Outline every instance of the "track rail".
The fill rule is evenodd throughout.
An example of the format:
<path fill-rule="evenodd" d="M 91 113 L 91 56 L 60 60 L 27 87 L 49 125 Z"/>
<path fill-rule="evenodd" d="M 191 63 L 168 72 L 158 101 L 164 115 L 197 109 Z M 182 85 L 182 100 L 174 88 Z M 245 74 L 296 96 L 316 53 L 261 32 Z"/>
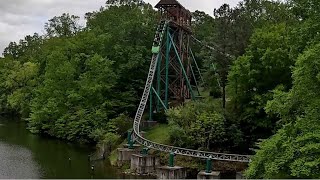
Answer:
<path fill-rule="evenodd" d="M 159 52 L 153 54 L 151 61 L 148 75 L 143 94 L 138 108 L 135 117 L 133 125 L 133 133 L 132 135 L 134 140 L 140 144 L 146 147 L 164 152 L 168 152 L 168 153 L 172 152 L 178 155 L 207 159 L 208 158 L 215 160 L 231 161 L 240 162 L 250 162 L 250 155 L 229 154 L 210 152 L 188 149 L 177 147 L 156 143 L 142 137 L 140 133 L 140 124 L 148 99 L 150 91 L 154 77 L 156 69 L 157 62 L 159 58 Z M 170 22 L 166 21 L 162 21 L 158 27 L 155 37 L 154 45 L 161 45 L 162 41 L 163 34 L 164 34 L 167 27 Z"/>
<path fill-rule="evenodd" d="M 230 58 L 234 58 L 235 57 L 227 53 L 223 53 L 222 50 L 220 50 L 217 46 L 215 47 L 209 46 L 208 44 L 204 43 L 198 39 L 193 36 L 191 36 L 195 41 L 202 45 L 211 50 L 216 51 Z"/>

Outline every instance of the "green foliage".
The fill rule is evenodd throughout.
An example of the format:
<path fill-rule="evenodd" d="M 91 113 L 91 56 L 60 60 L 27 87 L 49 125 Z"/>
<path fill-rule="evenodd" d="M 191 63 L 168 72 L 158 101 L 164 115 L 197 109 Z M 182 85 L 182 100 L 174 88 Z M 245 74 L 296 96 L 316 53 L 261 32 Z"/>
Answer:
<path fill-rule="evenodd" d="M 10 43 L 4 52 L 5 58 L 0 60 L 0 107 L 1 113 L 14 111 L 28 121 L 28 125 L 31 132 L 48 134 L 56 137 L 74 141 L 97 141 L 102 140 L 102 144 L 109 144 L 116 141 L 117 137 L 124 135 L 132 123 L 126 115 L 132 115 L 139 100 L 138 94 L 141 94 L 147 72 L 148 62 L 150 58 L 150 43 L 153 37 L 156 13 L 150 5 L 136 1 L 109 1 L 106 8 L 102 8 L 98 11 L 87 14 L 87 27 L 82 29 L 77 22 L 79 17 L 67 14 L 52 18 L 45 26 L 46 34 L 44 39 L 37 34 L 29 36 L 17 43 Z"/>
<path fill-rule="evenodd" d="M 120 142 L 118 141 L 122 138 L 121 137 L 120 135 L 108 132 L 109 133 L 104 134 L 104 136 L 99 139 L 99 142 L 97 146 L 103 149 L 104 150 L 108 150 L 108 152 L 112 152 L 112 149 L 115 149 Z"/>
<path fill-rule="evenodd" d="M 11 94 L 7 97 L 8 103 L 10 106 L 21 114 L 24 115 L 28 114 L 30 111 L 29 107 L 30 108 L 29 104 L 31 99 L 32 99 L 32 92 L 33 88 L 37 85 L 38 65 L 31 62 L 27 62 L 22 64 L 18 62 L 16 62 L 16 66 L 12 67 L 13 69 L 9 75 L 8 75 L 6 83 L 7 87 L 8 88 L 13 90 Z"/>
<path fill-rule="evenodd" d="M 289 91 L 290 86 L 280 85 L 275 88 L 272 92 L 272 96 L 267 103 L 265 107 L 265 111 L 269 117 L 276 117 L 280 119 L 277 123 L 280 128 L 273 136 L 259 144 L 259 148 L 251 163 L 246 173 L 247 178 L 320 178 L 319 171 L 320 167 L 319 163 L 320 151 L 319 137 L 320 133 L 319 128 L 319 109 L 320 95 L 318 90 L 320 85 L 318 80 L 319 72 L 320 53 L 319 48 L 320 47 L 318 30 L 319 24 L 317 20 L 318 16 L 319 5 L 318 1 L 291 0 L 292 13 L 300 20 L 295 24 L 288 36 L 288 44 L 290 48 L 290 52 L 288 52 L 290 58 L 296 60 L 292 72 L 292 87 Z"/>
<path fill-rule="evenodd" d="M 320 95 L 318 90 L 320 85 L 319 77 L 320 52 L 319 48 L 320 44 L 317 44 L 302 54 L 297 61 L 293 73 L 293 88 L 287 93 L 275 91 L 274 100 L 270 101 L 267 106 L 268 112 L 277 114 L 288 123 L 273 136 L 259 145 L 260 150 L 258 150 L 246 173 L 247 178 L 319 178 L 320 161 L 320 125 L 319 121 L 320 115 L 319 111 L 320 99 Z"/>
<path fill-rule="evenodd" d="M 145 136 L 146 138 L 158 143 L 164 144 L 168 144 L 170 143 L 169 136 L 169 126 L 166 124 L 160 124 L 156 126 L 149 130 L 147 130 Z"/>
<path fill-rule="evenodd" d="M 315 0 L 289 0 L 290 3 L 292 8 L 293 14 L 298 18 L 304 20 L 311 18 L 318 18 L 319 16 L 320 5 L 319 1 Z"/>
<path fill-rule="evenodd" d="M 319 160 L 320 154 L 320 135 L 318 119 L 315 119 L 314 113 L 311 117 L 307 116 L 299 119 L 296 122 L 288 124 L 281 129 L 273 136 L 270 139 L 266 140 L 259 145 L 260 149 L 257 152 L 250 164 L 249 168 L 246 172 L 246 178 L 270 178 L 274 179 L 279 178 L 320 178 L 319 170 L 320 166 Z M 308 125 L 312 123 L 312 126 Z M 313 112 L 318 114 L 318 112 Z"/>
<path fill-rule="evenodd" d="M 239 132 L 236 127 L 236 124 L 229 126 L 227 121 L 222 114 L 221 110 L 215 101 L 209 100 L 205 100 L 203 101 L 190 102 L 182 106 L 171 109 L 167 112 L 169 127 L 169 131 L 170 141 L 173 145 L 182 147 L 198 149 L 207 150 L 214 150 L 218 151 L 221 150 L 229 148 L 224 144 L 229 143 L 236 146 L 240 144 L 236 143 L 241 141 L 241 136 L 232 136 Z M 236 138 L 232 140 L 230 137 Z M 233 131 L 231 133 L 231 127 Z"/>
<path fill-rule="evenodd" d="M 1 95 L 0 102 L 1 106 L 0 107 L 1 112 L 5 112 L 8 111 L 13 110 L 17 111 L 22 114 L 28 114 L 30 110 L 29 102 L 32 97 L 32 92 L 33 88 L 37 85 L 38 65 L 34 63 L 30 62 L 22 63 L 18 61 L 17 61 L 10 58 L 1 60 L 0 65 L 1 72 L 0 79 L 1 79 L 0 88 Z"/>
<path fill-rule="evenodd" d="M 63 13 L 62 15 L 58 17 L 56 15 L 54 18 L 50 19 L 48 23 L 45 24 L 45 30 L 47 34 L 47 36 L 52 37 L 68 37 L 74 35 L 79 31 L 80 31 L 80 27 L 77 22 L 80 18 L 78 16 L 66 14 L 67 13 Z"/>
<path fill-rule="evenodd" d="M 19 58 L 19 61 L 24 61 L 22 62 L 31 61 L 33 62 L 34 57 L 39 57 L 37 56 L 38 54 L 36 53 L 40 53 L 41 48 L 38 46 L 42 45 L 44 40 L 43 37 L 36 33 L 35 32 L 33 36 L 29 35 L 28 35 L 23 39 L 22 39 L 18 42 L 20 43 L 12 42 L 4 49 L 3 55 L 7 58 L 9 58 L 8 57 L 16 59 Z"/>
<path fill-rule="evenodd" d="M 195 28 L 196 36 L 207 44 L 215 48 L 214 52 L 204 47 L 201 49 L 200 53 L 196 54 L 197 58 L 202 60 L 205 63 L 200 63 L 206 71 L 205 80 L 207 88 L 210 89 L 212 95 L 218 98 L 220 93 L 222 96 L 223 107 L 225 107 L 228 96 L 226 92 L 226 87 L 228 83 L 228 79 L 227 78 L 232 64 L 234 60 L 245 53 L 249 43 L 250 38 L 257 28 L 261 28 L 281 23 L 287 23 L 289 24 L 294 21 L 292 14 L 288 13 L 289 9 L 289 4 L 266 0 L 244 0 L 237 5 L 236 7 L 232 8 L 227 4 L 223 4 L 220 8 L 214 10 L 214 18 L 209 18 L 204 13 L 198 12 L 194 13 L 195 17 Z"/>
<path fill-rule="evenodd" d="M 228 87 L 229 95 L 232 101 L 231 101 L 233 112 L 237 114 L 242 125 L 243 131 L 246 135 L 250 135 L 249 144 L 252 139 L 254 141 L 259 138 L 265 138 L 271 135 L 273 129 L 277 118 L 273 117 L 267 117 L 264 108 L 266 105 L 268 100 L 272 100 L 272 95 L 270 92 L 279 85 L 281 85 L 286 89 L 291 88 L 291 73 L 290 68 L 293 64 L 293 62 L 289 56 L 289 50 L 287 28 L 285 24 L 280 24 L 278 25 L 267 26 L 261 29 L 257 29 L 251 38 L 251 42 L 245 54 L 237 59 L 232 67 L 228 78 L 229 82 Z"/>

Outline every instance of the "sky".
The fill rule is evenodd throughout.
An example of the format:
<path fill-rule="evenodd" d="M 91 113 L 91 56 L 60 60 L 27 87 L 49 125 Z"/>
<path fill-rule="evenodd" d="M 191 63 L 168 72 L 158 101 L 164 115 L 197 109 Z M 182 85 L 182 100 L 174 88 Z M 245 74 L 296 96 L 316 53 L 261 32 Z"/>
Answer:
<path fill-rule="evenodd" d="M 55 16 L 59 16 L 63 13 L 69 13 L 81 17 L 82 19 L 81 24 L 85 24 L 83 17 L 86 12 L 94 11 L 105 5 L 106 0 L 0 0 L 0 57 L 4 49 L 12 41 L 18 41 L 27 35 L 31 35 L 36 32 L 40 34 L 44 34 L 44 24 L 50 19 Z M 191 11 L 199 10 L 205 12 L 210 15 L 213 15 L 213 10 L 225 3 L 235 6 L 240 0 L 178 0 L 181 4 Z M 154 6 L 160 0 L 143 0 Z"/>

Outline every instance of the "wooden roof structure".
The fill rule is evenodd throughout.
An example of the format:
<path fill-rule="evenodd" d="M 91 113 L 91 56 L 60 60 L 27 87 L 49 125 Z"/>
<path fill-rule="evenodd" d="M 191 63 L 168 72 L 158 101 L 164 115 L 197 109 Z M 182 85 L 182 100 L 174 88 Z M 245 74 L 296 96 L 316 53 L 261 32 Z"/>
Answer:
<path fill-rule="evenodd" d="M 164 6 L 168 5 L 172 5 L 172 6 L 176 5 L 182 7 L 184 7 L 176 0 L 161 0 L 158 4 L 157 3 L 155 7 L 158 8 L 164 5 Z"/>
<path fill-rule="evenodd" d="M 191 15 L 191 12 L 185 8 L 176 0 L 159 0 L 161 1 L 157 4 L 156 4 L 155 8 L 159 8 L 158 9 L 162 7 L 178 7 L 182 9 L 186 12 Z"/>

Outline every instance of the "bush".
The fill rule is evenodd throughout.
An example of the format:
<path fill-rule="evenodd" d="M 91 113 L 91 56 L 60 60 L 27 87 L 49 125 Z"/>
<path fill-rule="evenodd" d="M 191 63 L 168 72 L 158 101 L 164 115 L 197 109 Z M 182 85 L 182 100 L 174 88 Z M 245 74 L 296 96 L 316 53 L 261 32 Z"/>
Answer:
<path fill-rule="evenodd" d="M 206 150 L 216 150 L 216 151 L 229 149 L 228 148 L 227 144 L 233 143 L 237 143 L 241 142 L 241 132 L 238 130 L 237 125 L 227 121 L 227 120 L 222 113 L 218 111 L 219 109 L 213 100 L 205 99 L 207 100 L 200 101 L 190 102 L 182 106 L 176 108 L 170 109 L 167 113 L 170 130 L 169 134 L 170 136 L 170 141 L 173 145 L 188 148 Z"/>

